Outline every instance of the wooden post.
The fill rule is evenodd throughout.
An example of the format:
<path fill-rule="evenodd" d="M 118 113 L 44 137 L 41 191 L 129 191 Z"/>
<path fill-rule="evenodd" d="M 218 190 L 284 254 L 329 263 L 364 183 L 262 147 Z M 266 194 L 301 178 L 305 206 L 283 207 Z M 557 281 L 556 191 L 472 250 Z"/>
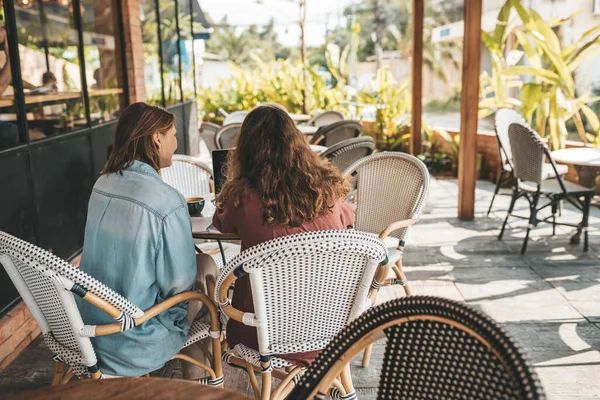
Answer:
<path fill-rule="evenodd" d="M 460 140 L 458 180 L 459 187 L 458 208 L 458 217 L 465 220 L 474 219 L 476 178 L 478 109 L 481 38 L 481 26 L 482 0 L 464 0 L 464 36 L 462 78 Z"/>
<path fill-rule="evenodd" d="M 422 149 L 422 135 L 421 131 L 422 105 L 422 81 L 423 59 L 423 39 L 424 17 L 424 0 L 413 0 L 413 36 L 412 59 L 412 123 L 410 147 L 410 154 L 415 155 L 421 154 Z"/>

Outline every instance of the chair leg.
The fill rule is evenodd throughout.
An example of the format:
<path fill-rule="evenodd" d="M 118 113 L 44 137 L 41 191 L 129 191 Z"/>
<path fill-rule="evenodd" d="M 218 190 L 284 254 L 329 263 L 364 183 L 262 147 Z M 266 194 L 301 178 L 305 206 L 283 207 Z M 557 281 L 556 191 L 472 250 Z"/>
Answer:
<path fill-rule="evenodd" d="M 262 374 L 262 383 L 261 400 L 269 400 L 271 396 L 271 389 L 272 381 L 271 372 L 265 372 L 263 373 Z"/>
<path fill-rule="evenodd" d="M 54 374 L 51 386 L 55 386 L 68 383 L 73 376 L 73 372 L 71 368 L 61 361 L 54 360 Z"/>
<path fill-rule="evenodd" d="M 551 207 L 552 211 L 552 225 L 553 227 L 552 236 L 555 236 L 556 224 L 556 214 L 558 206 L 558 202 L 553 200 L 552 201 Z"/>
<path fill-rule="evenodd" d="M 584 232 L 584 252 L 588 252 L 588 222 L 590 210 L 590 207 L 592 196 L 586 196 L 585 198 L 583 210 L 583 214 L 582 228 Z"/>
<path fill-rule="evenodd" d="M 392 269 L 395 273 L 399 282 L 396 282 L 402 285 L 406 295 L 411 297 L 412 293 L 412 292 L 402 268 L 402 257 L 400 257 L 400 259 L 396 262 L 394 266 L 392 266 Z"/>
<path fill-rule="evenodd" d="M 369 365 L 372 352 L 372 343 L 365 348 L 361 365 L 362 367 L 366 367 Z"/>
<path fill-rule="evenodd" d="M 349 362 L 344 368 L 341 374 L 341 381 L 346 393 L 345 397 L 344 395 L 344 400 L 351 400 L 357 398 L 355 389 L 354 389 L 352 381 L 350 367 Z"/>
<path fill-rule="evenodd" d="M 521 250 L 521 254 L 524 255 L 527 249 L 527 247 L 530 231 L 533 227 L 537 225 L 537 218 L 536 220 L 537 212 L 537 205 L 539 198 L 539 190 L 533 197 L 530 203 L 530 216 L 528 225 L 525 238 Z"/>
<path fill-rule="evenodd" d="M 518 194 L 518 191 L 515 189 L 513 189 L 513 192 L 510 205 L 508 210 L 504 221 L 500 232 L 498 238 L 498 240 L 502 240 L 506 225 L 511 214 L 514 208 L 514 206 L 516 202 Z"/>
<path fill-rule="evenodd" d="M 495 188 L 494 193 L 492 198 L 486 215 L 489 216 L 496 196 L 498 193 L 501 185 L 504 179 L 505 170 L 502 170 L 498 178 Z"/>

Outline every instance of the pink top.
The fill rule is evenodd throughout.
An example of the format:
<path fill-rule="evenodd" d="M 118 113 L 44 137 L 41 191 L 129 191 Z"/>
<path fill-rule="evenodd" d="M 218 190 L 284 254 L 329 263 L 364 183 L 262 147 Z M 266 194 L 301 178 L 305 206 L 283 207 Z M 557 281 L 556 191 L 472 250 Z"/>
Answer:
<path fill-rule="evenodd" d="M 345 200 L 338 201 L 329 212 L 319 217 L 314 221 L 305 223 L 298 227 L 276 226 L 263 226 L 263 210 L 257 194 L 252 191 L 246 194 L 240 206 L 236 208 L 232 202 L 225 202 L 223 211 L 214 213 L 213 225 L 223 233 L 234 233 L 240 237 L 242 251 L 248 248 L 278 237 L 305 232 L 324 230 L 352 229 L 354 224 L 354 213 L 351 205 Z M 258 350 L 256 329 L 242 324 L 231 319 L 227 326 L 227 340 L 230 348 L 239 343 Z M 249 279 L 245 276 L 236 281 L 232 302 L 233 307 L 244 312 L 254 312 Z"/>

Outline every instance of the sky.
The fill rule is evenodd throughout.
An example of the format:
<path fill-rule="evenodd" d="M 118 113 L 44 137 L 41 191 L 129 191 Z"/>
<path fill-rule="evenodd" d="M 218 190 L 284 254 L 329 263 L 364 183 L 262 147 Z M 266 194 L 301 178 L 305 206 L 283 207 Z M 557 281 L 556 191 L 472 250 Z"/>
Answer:
<path fill-rule="evenodd" d="M 273 16 L 280 43 L 289 46 L 295 46 L 299 45 L 300 31 L 298 24 L 299 18 L 299 8 L 297 0 L 198 0 L 204 12 L 208 13 L 214 21 L 219 21 L 226 15 L 228 23 L 232 25 L 245 26 L 253 24 L 259 25 L 267 23 Z M 358 4 L 358 0 L 307 0 L 307 11 L 306 40 L 307 46 L 319 46 L 325 43 L 326 28 L 333 29 L 339 24 L 344 26 L 346 22 L 343 13 L 344 8 L 354 1 Z"/>

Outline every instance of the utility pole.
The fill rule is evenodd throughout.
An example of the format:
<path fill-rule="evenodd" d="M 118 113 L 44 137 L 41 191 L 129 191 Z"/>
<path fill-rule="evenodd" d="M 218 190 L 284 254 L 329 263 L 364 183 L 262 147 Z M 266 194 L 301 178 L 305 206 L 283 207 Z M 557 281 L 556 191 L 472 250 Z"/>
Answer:
<path fill-rule="evenodd" d="M 308 64 L 307 59 L 305 37 L 306 11 L 306 0 L 300 0 L 299 3 L 300 21 L 299 21 L 301 33 L 301 56 L 303 67 L 302 73 L 303 81 L 302 98 L 303 96 L 302 105 L 302 113 L 305 114 L 307 113 L 307 91 L 306 87 L 307 83 L 306 67 Z"/>
<path fill-rule="evenodd" d="M 379 70 L 382 66 L 383 51 L 382 48 L 382 40 L 384 32 L 385 24 L 385 18 L 381 4 L 381 0 L 376 0 L 375 13 L 374 12 L 375 21 L 374 19 L 376 41 L 375 42 L 376 69 Z"/>

